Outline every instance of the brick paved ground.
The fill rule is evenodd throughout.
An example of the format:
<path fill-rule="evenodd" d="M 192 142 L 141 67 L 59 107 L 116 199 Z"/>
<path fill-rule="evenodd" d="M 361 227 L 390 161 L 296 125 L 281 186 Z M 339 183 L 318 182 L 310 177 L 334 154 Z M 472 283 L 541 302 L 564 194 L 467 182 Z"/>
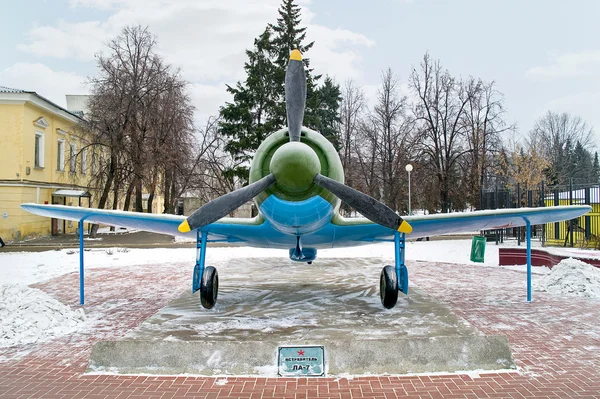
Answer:
<path fill-rule="evenodd" d="M 118 338 L 162 307 L 189 285 L 189 264 L 173 265 L 151 269 L 133 268 L 129 270 L 97 269 L 87 272 L 86 312 L 95 325 L 87 332 L 45 344 L 0 351 L 0 398 L 8 398 L 238 398 L 397 398 L 600 398 L 600 301 L 557 297 L 542 293 L 534 293 L 534 303 L 524 303 L 525 274 L 498 268 L 413 262 L 409 265 L 412 281 L 486 334 L 504 334 L 508 336 L 519 372 L 459 375 L 304 379 L 276 378 L 226 378 L 89 375 L 84 374 L 92 344 L 98 340 Z M 78 305 L 77 274 L 70 274 L 36 286 L 67 304 Z M 507 289 L 499 292 L 496 287 L 499 283 Z"/>

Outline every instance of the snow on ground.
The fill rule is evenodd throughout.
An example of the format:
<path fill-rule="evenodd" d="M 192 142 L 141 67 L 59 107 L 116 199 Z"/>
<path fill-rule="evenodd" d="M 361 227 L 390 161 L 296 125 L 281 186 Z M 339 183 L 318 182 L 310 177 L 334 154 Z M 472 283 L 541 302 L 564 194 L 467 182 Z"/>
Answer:
<path fill-rule="evenodd" d="M 0 253 L 0 283 L 5 284 L 14 283 L 28 285 L 49 280 L 79 270 L 79 249 L 61 249 L 61 250 L 41 252 L 14 252 Z M 92 248 L 84 253 L 85 269 L 100 268 L 135 267 L 143 267 L 149 264 L 159 264 L 186 263 L 193 265 L 195 257 L 195 248 L 175 248 L 131 249 L 117 248 Z M 517 242 L 511 241 L 498 245 L 492 242 L 487 243 L 485 253 L 485 261 L 481 263 L 470 262 L 471 239 L 456 239 L 457 240 L 410 241 L 406 242 L 406 261 L 414 261 L 445 262 L 449 263 L 494 266 L 498 266 L 498 249 L 503 246 L 515 246 Z M 323 249 L 318 251 L 317 258 L 374 258 L 386 263 L 393 263 L 394 251 L 392 242 L 379 243 L 347 248 Z M 287 250 L 244 247 L 209 247 L 206 260 L 208 265 L 212 262 L 224 261 L 242 256 L 246 258 L 284 258 L 288 256 Z M 578 257 L 590 253 L 588 257 L 599 256 L 600 251 L 588 251 L 578 249 Z M 553 249 L 554 252 L 570 256 L 571 252 L 560 249 Z M 524 272 L 525 267 L 521 265 L 510 268 Z M 546 269 L 535 267 L 534 271 L 546 273 Z M 534 241 L 531 246 L 539 247 L 541 243 Z"/>
<path fill-rule="evenodd" d="M 560 263 L 553 267 L 551 273 L 539 279 L 534 282 L 534 290 L 549 292 L 555 294 L 564 294 L 590 298 L 595 298 L 600 299 L 600 269 L 576 259 L 569 258 L 561 261 Z"/>
<path fill-rule="evenodd" d="M 54 251 L 38 252 L 16 252 L 0 253 L 0 280 L 3 284 L 10 283 L 18 283 L 28 285 L 58 277 L 65 274 L 79 271 L 79 249 L 64 249 Z M 84 253 L 85 269 L 98 268 L 129 267 L 144 266 L 148 264 L 165 264 L 182 262 L 193 265 L 195 258 L 195 248 L 166 248 L 144 249 L 106 248 L 92 248 Z M 458 240 L 407 242 L 406 261 L 418 260 L 466 264 L 477 264 L 469 261 L 471 246 L 471 239 Z M 393 243 L 386 242 L 355 247 L 318 250 L 317 258 L 379 258 L 382 262 L 393 263 L 394 252 Z M 251 258 L 288 257 L 288 251 L 279 249 L 267 249 L 247 247 L 208 247 L 206 263 L 226 260 L 240 257 Z M 487 244 L 484 265 L 493 266 L 498 264 L 498 246 L 492 243 Z"/>
<path fill-rule="evenodd" d="M 0 321 L 0 347 L 20 343 L 34 342 L 65 334 L 83 327 L 83 316 L 80 310 L 72 311 L 41 291 L 27 288 L 28 285 L 45 281 L 79 270 L 79 251 L 71 249 L 64 249 L 56 251 L 36 252 L 18 252 L 0 253 Z M 195 257 L 195 248 L 126 249 L 122 248 L 94 248 L 84 253 L 86 269 L 103 268 L 146 268 L 150 265 L 157 267 L 177 263 L 193 265 Z M 470 262 L 471 238 L 458 240 L 407 241 L 406 261 L 424 261 L 489 266 L 498 266 L 498 245 L 487 243 L 484 264 Z M 555 267 L 542 289 L 554 293 L 568 292 L 600 298 L 600 269 L 596 274 L 584 267 Z M 393 264 L 394 251 L 393 243 L 387 242 L 356 247 L 318 250 L 318 258 L 371 258 L 379 264 Z M 207 264 L 225 262 L 230 259 L 245 258 L 287 258 L 287 250 L 244 247 L 210 247 L 207 253 Z M 510 268 L 520 272 L 525 272 L 525 265 L 518 265 Z M 544 268 L 534 268 L 534 272 L 545 274 L 549 271 Z M 515 242 L 507 242 L 503 246 L 514 246 Z M 539 242 L 533 242 L 534 246 L 539 246 Z"/>
<path fill-rule="evenodd" d="M 82 329 L 85 323 L 85 316 L 82 309 L 73 310 L 40 290 L 17 284 L 2 284 L 0 288 L 0 342 L 0 348 L 21 344 L 38 343 L 48 341 L 56 337 L 66 335 Z"/>

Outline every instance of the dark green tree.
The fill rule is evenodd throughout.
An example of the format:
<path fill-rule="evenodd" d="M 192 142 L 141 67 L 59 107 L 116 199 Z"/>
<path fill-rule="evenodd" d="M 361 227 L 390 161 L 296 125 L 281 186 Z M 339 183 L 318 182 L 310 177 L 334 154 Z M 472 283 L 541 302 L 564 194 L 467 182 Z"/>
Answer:
<path fill-rule="evenodd" d="M 226 177 L 230 179 L 237 177 L 247 182 L 249 169 L 247 163 L 257 148 L 267 135 L 281 127 L 285 121 L 275 111 L 280 95 L 278 88 L 272 84 L 277 67 L 271 60 L 270 55 L 272 51 L 270 27 L 266 29 L 254 42 L 254 49 L 245 51 L 248 59 L 244 66 L 247 76 L 244 83 L 238 82 L 234 87 L 227 84 L 227 91 L 233 95 L 233 103 L 227 103 L 220 108 L 220 118 L 219 129 L 222 134 L 228 137 L 228 141 L 224 149 L 233 156 L 239 166 L 226 171 Z"/>
<path fill-rule="evenodd" d="M 593 161 L 591 153 L 585 149 L 581 143 L 577 141 L 573 154 L 573 176 L 575 183 L 586 183 L 595 182 L 595 179 L 593 177 Z"/>
<path fill-rule="evenodd" d="M 600 179 L 600 164 L 597 150 L 594 155 L 594 157 L 592 169 L 592 178 L 594 182 L 598 182 Z"/>
<path fill-rule="evenodd" d="M 305 43 L 306 33 L 306 27 L 300 27 L 301 21 L 301 11 L 299 6 L 294 4 L 294 0 L 283 0 L 278 12 L 279 16 L 277 20 L 276 24 L 269 24 L 269 28 L 273 31 L 272 47 L 273 51 L 272 55 L 274 64 L 277 65 L 274 84 L 284 93 L 285 72 L 289 59 L 290 52 L 297 48 L 303 55 L 303 61 L 306 67 L 307 95 L 306 107 L 304 117 L 304 125 L 310 128 L 317 129 L 318 121 L 317 110 L 319 106 L 318 94 L 316 89 L 316 85 L 321 76 L 313 76 L 313 71 L 310 67 L 310 60 L 305 55 L 313 46 L 315 42 Z M 285 119 L 286 113 L 283 95 L 277 105 L 277 114 Z"/>
<path fill-rule="evenodd" d="M 339 127 L 340 118 L 339 111 L 341 99 L 341 93 L 340 86 L 335 83 L 329 76 L 326 76 L 323 85 L 317 90 L 316 97 L 318 104 L 316 111 L 316 124 L 313 128 L 317 130 L 331 142 L 338 152 L 340 148 Z"/>
<path fill-rule="evenodd" d="M 254 49 L 245 51 L 249 59 L 244 66 L 247 76 L 244 82 L 239 82 L 233 87 L 228 85 L 227 90 L 233 97 L 233 102 L 224 104 L 220 110 L 221 121 L 219 125 L 220 132 L 228 138 L 225 150 L 233 156 L 239 166 L 225 172 L 227 177 L 233 180 L 236 176 L 247 183 L 249 161 L 260 144 L 268 135 L 286 125 L 285 92 L 285 73 L 291 51 L 297 49 L 301 51 L 306 68 L 307 82 L 307 102 L 303 125 L 321 132 L 337 144 L 337 121 L 340 98 L 340 89 L 331 79 L 319 88 L 315 86 L 321 75 L 314 76 L 309 66 L 309 60 L 305 55 L 315 42 L 305 43 L 306 27 L 301 27 L 300 8 L 293 0 L 283 0 L 278 12 L 279 16 L 275 24 L 269 24 L 261 35 L 254 42 Z"/>

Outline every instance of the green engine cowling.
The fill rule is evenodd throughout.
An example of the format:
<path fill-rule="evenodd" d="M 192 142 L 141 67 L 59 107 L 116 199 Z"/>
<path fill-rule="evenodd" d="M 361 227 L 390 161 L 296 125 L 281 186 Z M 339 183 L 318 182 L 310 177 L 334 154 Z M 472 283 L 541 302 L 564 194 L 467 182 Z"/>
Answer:
<path fill-rule="evenodd" d="M 272 172 L 278 176 L 278 182 L 254 198 L 257 208 L 269 195 L 276 195 L 280 200 L 293 201 L 303 201 L 317 195 L 331 203 L 336 213 L 340 205 L 340 200 L 328 191 L 312 183 L 314 176 L 310 177 L 309 173 L 316 172 L 342 183 L 344 182 L 343 168 L 338 153 L 330 142 L 319 133 L 310 129 L 303 127 L 301 131 L 301 143 L 311 148 L 314 154 L 307 152 L 304 146 L 297 146 L 290 142 L 287 128 L 282 129 L 268 136 L 258 148 L 251 165 L 249 177 L 251 183 L 259 180 Z M 290 144 L 277 152 L 279 148 L 289 143 Z M 295 162 L 300 167 L 294 168 Z M 318 158 L 318 162 L 314 159 L 314 155 Z M 295 185 L 299 180 L 302 184 Z M 308 184 L 303 183 L 310 180 Z"/>

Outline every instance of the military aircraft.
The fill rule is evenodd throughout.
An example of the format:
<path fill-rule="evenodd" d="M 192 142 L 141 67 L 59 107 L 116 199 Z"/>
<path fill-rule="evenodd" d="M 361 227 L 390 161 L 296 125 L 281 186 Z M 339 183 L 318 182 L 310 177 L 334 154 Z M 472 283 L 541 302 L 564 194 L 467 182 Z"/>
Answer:
<path fill-rule="evenodd" d="M 259 147 L 252 161 L 248 185 L 208 202 L 187 218 L 183 216 L 151 214 L 55 205 L 23 204 L 22 208 L 32 213 L 48 217 L 121 226 L 176 236 L 196 236 L 197 253 L 192 282 L 192 293 L 199 290 L 202 307 L 209 309 L 215 305 L 218 292 L 218 272 L 213 266 L 205 266 L 207 243 L 212 242 L 238 243 L 256 247 L 289 249 L 289 258 L 294 261 L 310 263 L 316 259 L 318 249 L 361 245 L 381 241 L 393 241 L 395 245 L 395 266 L 385 265 L 380 276 L 380 298 L 384 308 L 394 308 L 399 292 L 408 294 L 408 271 L 404 263 L 405 234 L 411 234 L 416 238 L 458 232 L 483 230 L 542 224 L 575 218 L 588 212 L 592 207 L 582 205 L 533 208 L 509 209 L 402 217 L 381 202 L 344 184 L 344 173 L 339 156 L 332 144 L 319 133 L 302 126 L 306 97 L 306 78 L 301 53 L 296 49 L 291 53 L 285 79 L 285 95 L 288 127 L 271 134 Z M 253 218 L 231 218 L 226 216 L 246 202 L 253 199 L 259 214 Z M 346 218 L 338 213 L 342 201 L 357 210 L 364 217 Z"/>

